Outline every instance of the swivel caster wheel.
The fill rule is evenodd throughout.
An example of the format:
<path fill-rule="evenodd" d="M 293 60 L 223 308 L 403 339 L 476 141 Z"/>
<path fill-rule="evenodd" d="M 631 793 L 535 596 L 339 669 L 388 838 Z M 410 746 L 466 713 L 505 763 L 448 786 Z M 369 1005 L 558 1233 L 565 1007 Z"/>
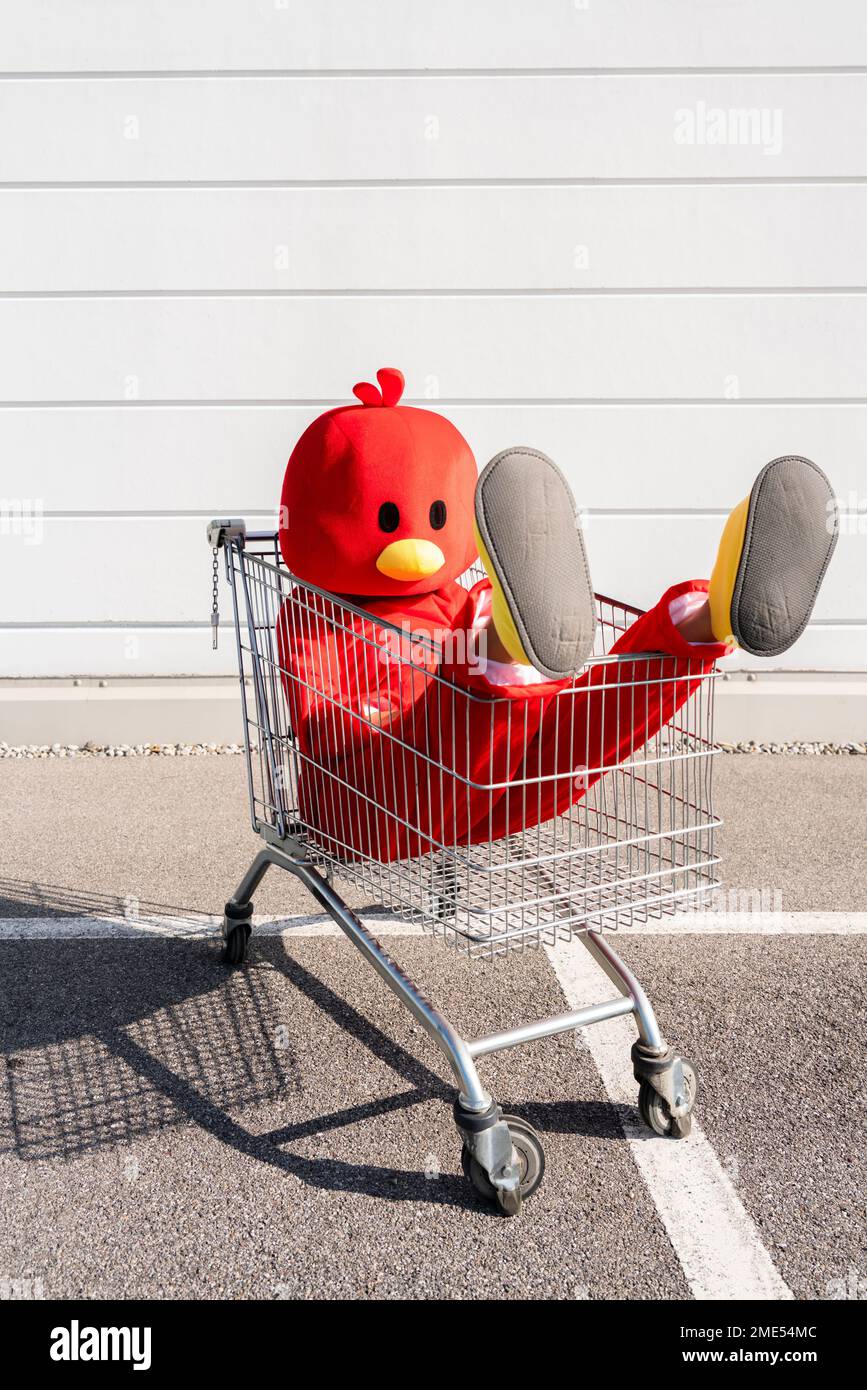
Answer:
<path fill-rule="evenodd" d="M 648 1080 L 641 1080 L 639 1094 L 639 1109 L 642 1119 L 655 1134 L 663 1137 L 684 1138 L 688 1136 L 692 1127 L 692 1112 L 697 1092 L 697 1080 L 694 1067 L 686 1059 L 682 1059 L 683 1078 L 688 1107 L 685 1113 L 673 1115 L 668 1104 Z"/>
<path fill-rule="evenodd" d="M 226 932 L 223 955 L 223 959 L 226 964 L 235 967 L 244 964 L 247 958 L 248 946 L 251 934 L 251 928 L 249 924 L 242 923 L 233 926 Z"/>
<path fill-rule="evenodd" d="M 227 904 L 223 927 L 224 948 L 222 960 L 228 965 L 234 967 L 243 965 L 247 958 L 248 946 L 252 931 L 251 921 L 252 911 L 252 904 L 248 905 L 250 911 L 243 916 L 235 914 L 239 911 Z"/>
<path fill-rule="evenodd" d="M 252 931 L 253 902 L 230 901 L 225 904 L 223 924 L 224 949 L 222 958 L 225 964 L 236 967 L 244 964 L 247 958 L 248 946 Z"/>
<path fill-rule="evenodd" d="M 466 1145 L 462 1145 L 461 1160 L 463 1170 L 478 1193 L 488 1201 L 498 1204 L 502 1213 L 508 1217 L 520 1215 L 523 1201 L 531 1196 L 541 1183 L 545 1170 L 544 1150 L 539 1135 L 527 1121 L 515 1116 L 503 1115 L 501 1120 L 507 1124 L 512 1139 L 513 1161 L 517 1166 L 520 1178 L 519 1186 L 511 1190 L 497 1188 Z"/>

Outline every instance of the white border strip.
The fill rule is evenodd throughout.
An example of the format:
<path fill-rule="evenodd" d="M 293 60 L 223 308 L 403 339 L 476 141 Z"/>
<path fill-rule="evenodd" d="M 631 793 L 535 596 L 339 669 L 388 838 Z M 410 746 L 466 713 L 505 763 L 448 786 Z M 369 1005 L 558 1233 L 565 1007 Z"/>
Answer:
<path fill-rule="evenodd" d="M 794 1296 L 775 1267 L 753 1223 L 707 1138 L 695 1120 L 690 1138 L 678 1141 L 656 1138 L 640 1124 L 635 1107 L 636 1087 L 629 1054 L 635 1034 L 633 1021 L 623 1016 L 579 1031 L 599 1071 L 608 1097 L 621 1108 L 621 1122 L 630 1151 L 672 1244 L 694 1298 L 701 1300 L 791 1300 Z M 570 1008 L 579 1008 L 608 988 L 605 976 L 579 941 L 547 951 Z"/>
<path fill-rule="evenodd" d="M 620 928 L 611 935 L 658 936 L 705 935 L 867 935 L 867 912 L 725 913 L 681 913 Z M 105 916 L 33 916 L 0 918 L 0 940 L 202 938 L 219 935 L 223 917 L 209 916 L 148 915 L 143 917 Z M 269 936 L 295 935 L 306 937 L 343 935 L 335 922 L 324 913 L 286 917 L 253 917 L 255 934 Z M 377 936 L 432 936 L 421 926 L 390 917 L 371 914 L 363 917 L 366 926 Z"/>

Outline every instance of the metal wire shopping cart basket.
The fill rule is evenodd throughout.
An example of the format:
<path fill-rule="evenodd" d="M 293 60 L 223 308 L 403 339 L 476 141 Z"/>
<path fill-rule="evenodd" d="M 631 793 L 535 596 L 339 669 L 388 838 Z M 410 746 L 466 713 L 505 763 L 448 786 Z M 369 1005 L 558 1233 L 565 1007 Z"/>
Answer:
<path fill-rule="evenodd" d="M 546 703 L 478 695 L 456 684 L 435 641 L 397 629 L 354 604 L 299 580 L 283 567 L 276 533 L 248 533 L 242 520 L 216 520 L 209 527 L 216 595 L 218 549 L 223 548 L 233 605 L 252 824 L 265 844 L 224 910 L 225 957 L 234 966 L 244 962 L 251 933 L 254 891 L 271 864 L 295 874 L 441 1047 L 458 1083 L 455 1111 L 465 1170 L 478 1190 L 514 1215 L 541 1179 L 545 1161 L 539 1137 L 526 1121 L 502 1113 L 479 1079 L 475 1061 L 485 1054 L 631 1012 L 639 1032 L 632 1054 L 642 1116 L 658 1135 L 687 1135 L 697 1087 L 694 1068 L 664 1040 L 642 987 L 602 932 L 705 901 L 717 881 L 712 800 L 714 671 L 694 671 L 658 653 L 614 655 L 610 649 L 641 611 L 597 595 L 596 653 L 590 670 Z M 619 992 L 614 999 L 475 1040 L 465 1040 L 415 986 L 333 887 L 335 878 L 355 884 L 368 897 L 476 959 L 581 939 Z M 580 747 L 566 701 L 606 700 L 605 762 L 590 741 Z M 667 705 L 677 710 L 660 723 L 635 714 Z M 669 699 L 676 682 L 687 682 L 682 701 Z M 287 655 L 295 646 L 308 654 L 301 665 Z M 640 740 L 627 736 L 629 723 L 646 732 Z M 524 742 L 518 764 L 509 752 Z M 482 571 L 463 577 L 468 588 Z"/>

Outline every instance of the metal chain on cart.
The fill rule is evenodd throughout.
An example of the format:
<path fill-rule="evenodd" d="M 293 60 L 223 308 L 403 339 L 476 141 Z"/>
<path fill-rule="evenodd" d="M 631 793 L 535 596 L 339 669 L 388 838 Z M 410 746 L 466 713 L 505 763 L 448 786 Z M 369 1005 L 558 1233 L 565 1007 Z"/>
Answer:
<path fill-rule="evenodd" d="M 212 633 L 212 650 L 218 650 L 219 614 L 218 588 L 219 584 L 219 563 L 218 559 L 219 549 L 215 546 L 213 550 L 212 593 L 211 627 Z"/>
<path fill-rule="evenodd" d="M 233 544 L 243 549 L 246 529 L 243 519 L 235 518 L 227 519 L 214 519 L 208 524 L 207 531 L 208 540 L 213 553 L 212 580 L 212 602 L 211 615 L 212 649 L 217 651 L 220 618 L 219 607 L 219 548 Z M 227 557 L 227 579 L 229 574 Z"/>

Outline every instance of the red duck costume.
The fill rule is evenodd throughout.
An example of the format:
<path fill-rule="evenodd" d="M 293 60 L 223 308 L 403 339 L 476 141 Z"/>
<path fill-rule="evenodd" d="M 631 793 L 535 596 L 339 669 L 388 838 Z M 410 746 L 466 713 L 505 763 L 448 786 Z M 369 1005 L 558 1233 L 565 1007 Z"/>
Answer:
<path fill-rule="evenodd" d="M 301 583 L 284 602 L 277 623 L 278 654 L 289 715 L 300 754 L 300 811 L 324 847 L 344 857 L 363 856 L 386 862 L 502 837 L 547 821 L 580 799 L 606 769 L 622 761 L 662 728 L 728 647 L 720 643 L 696 645 L 684 640 L 672 617 L 705 600 L 707 581 L 690 581 L 673 587 L 614 643 L 612 654 L 664 652 L 668 659 L 597 664 L 568 681 L 549 681 L 530 666 L 478 661 L 472 639 L 490 621 L 491 585 L 485 578 L 468 590 L 457 581 L 478 557 L 473 530 L 476 463 L 467 441 L 446 418 L 428 410 L 399 405 L 404 379 L 396 369 L 381 369 L 378 388 L 366 382 L 353 388 L 360 404 L 331 409 L 308 426 L 289 458 L 282 491 L 279 536 L 284 562 Z M 359 613 L 327 595 L 339 595 Z"/>

